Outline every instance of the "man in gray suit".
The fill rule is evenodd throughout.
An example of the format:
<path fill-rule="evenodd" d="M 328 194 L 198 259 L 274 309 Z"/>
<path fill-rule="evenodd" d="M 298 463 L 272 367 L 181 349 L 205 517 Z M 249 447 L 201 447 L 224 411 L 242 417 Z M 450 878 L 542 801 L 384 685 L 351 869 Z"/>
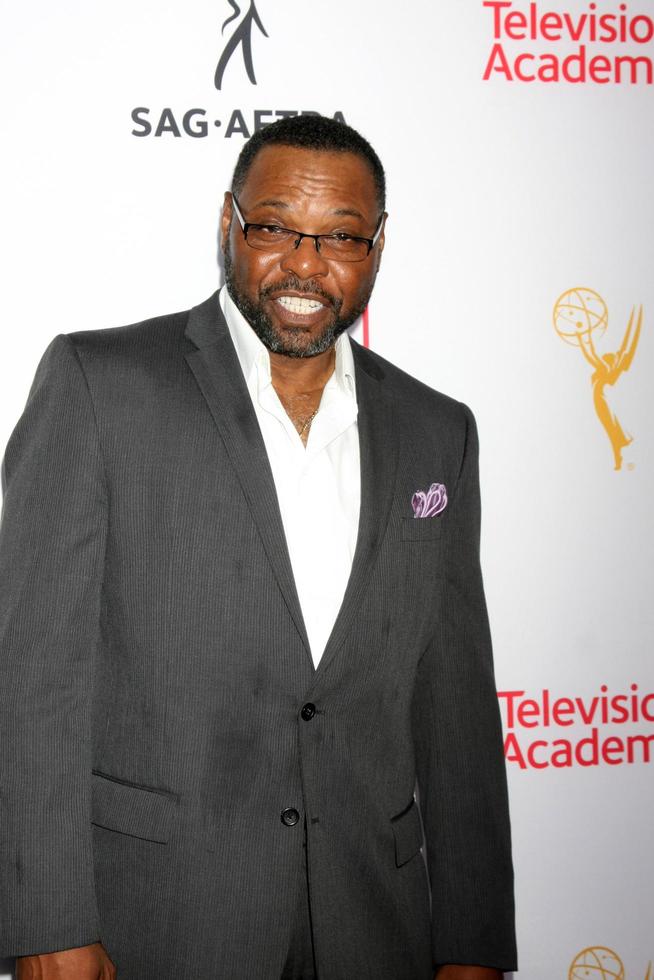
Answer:
<path fill-rule="evenodd" d="M 490 980 L 515 967 L 511 861 L 502 745 L 479 560 L 479 505 L 475 424 L 467 407 L 429 389 L 349 339 L 345 330 L 365 309 L 379 268 L 386 224 L 384 170 L 370 145 L 352 129 L 327 119 L 299 116 L 268 127 L 245 144 L 221 218 L 227 287 L 193 310 L 126 327 L 57 337 L 41 361 L 26 409 L 7 447 L 0 553 L 0 904 L 1 954 L 18 956 L 18 977 L 49 980 L 368 980 Z M 402 283 L 410 318 L 415 300 L 412 283 Z"/>

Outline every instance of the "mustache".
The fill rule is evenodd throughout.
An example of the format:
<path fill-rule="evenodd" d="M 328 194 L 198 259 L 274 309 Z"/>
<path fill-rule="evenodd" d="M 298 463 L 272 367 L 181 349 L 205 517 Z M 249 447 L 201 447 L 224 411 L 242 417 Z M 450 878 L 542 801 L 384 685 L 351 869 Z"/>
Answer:
<path fill-rule="evenodd" d="M 342 304 L 317 281 L 311 280 L 301 280 L 295 276 L 290 275 L 277 283 L 267 285 L 261 289 L 259 295 L 261 300 L 267 299 L 272 293 L 286 290 L 301 293 L 317 295 L 328 301 L 331 306 L 338 310 Z"/>

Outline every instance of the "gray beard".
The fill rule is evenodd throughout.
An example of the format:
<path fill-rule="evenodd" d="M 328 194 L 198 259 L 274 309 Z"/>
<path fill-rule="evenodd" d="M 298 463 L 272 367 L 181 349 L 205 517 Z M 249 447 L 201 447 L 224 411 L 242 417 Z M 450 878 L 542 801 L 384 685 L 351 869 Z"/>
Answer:
<path fill-rule="evenodd" d="M 312 281 L 304 282 L 291 275 L 279 283 L 266 287 L 259 292 L 258 302 L 254 302 L 242 294 L 236 285 L 230 248 L 227 243 L 224 252 L 224 272 L 226 286 L 231 297 L 238 309 L 267 349 L 271 352 L 293 358 L 305 358 L 314 357 L 327 351 L 334 345 L 338 337 L 352 325 L 365 310 L 369 297 L 346 316 L 340 316 L 342 301 L 334 298 L 317 283 Z M 287 328 L 282 337 L 275 331 L 271 318 L 264 310 L 263 304 L 271 292 L 287 290 L 300 293 L 304 292 L 322 296 L 328 301 L 334 311 L 332 319 L 318 336 L 314 337 L 308 344 L 302 344 L 306 332 L 301 328 Z"/>

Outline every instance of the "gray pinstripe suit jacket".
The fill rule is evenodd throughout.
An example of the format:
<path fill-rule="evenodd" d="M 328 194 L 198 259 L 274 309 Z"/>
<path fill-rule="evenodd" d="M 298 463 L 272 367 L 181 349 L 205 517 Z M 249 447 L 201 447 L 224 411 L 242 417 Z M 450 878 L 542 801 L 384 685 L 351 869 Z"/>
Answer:
<path fill-rule="evenodd" d="M 427 980 L 438 962 L 469 962 L 514 967 L 511 869 L 505 780 L 488 629 L 478 558 L 479 508 L 475 424 L 467 408 L 425 387 L 370 352 L 355 346 L 362 480 L 360 529 L 351 577 L 339 615 L 318 670 L 312 665 L 266 452 L 216 296 L 193 310 L 124 328 L 57 337 L 41 361 L 26 409 L 7 447 L 0 559 L 0 955 L 20 955 L 86 944 L 101 938 L 126 980 L 278 980 L 290 938 L 306 825 L 310 889 L 320 980 Z M 450 505 L 438 518 L 414 520 L 410 496 L 434 482 L 447 485 Z M 279 817 L 288 806 L 302 814 L 299 824 L 287 827 Z M 428 853 L 432 906 L 422 857 L 423 823 Z M 318 709 L 308 722 L 299 713 L 306 701 Z M 418 777 L 422 821 L 412 794 Z"/>

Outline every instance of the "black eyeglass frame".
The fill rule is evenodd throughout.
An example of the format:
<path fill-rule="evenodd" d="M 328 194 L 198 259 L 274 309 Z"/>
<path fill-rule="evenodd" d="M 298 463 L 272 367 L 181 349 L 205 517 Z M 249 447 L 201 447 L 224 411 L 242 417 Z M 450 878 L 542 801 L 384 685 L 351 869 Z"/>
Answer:
<path fill-rule="evenodd" d="M 233 208 L 242 230 L 246 243 L 251 247 L 257 249 L 248 240 L 248 232 L 250 228 L 256 228 L 277 227 L 279 231 L 288 233 L 296 238 L 292 245 L 293 249 L 297 249 L 304 238 L 313 239 L 317 254 L 321 255 L 321 240 L 328 239 L 339 240 L 340 234 L 317 234 L 303 233 L 295 229 L 291 229 L 277 225 L 273 222 L 260 223 L 246 222 L 234 193 L 231 192 Z M 366 255 L 359 258 L 348 258 L 344 257 L 335 259 L 323 256 L 326 261 L 339 261 L 354 262 L 363 261 L 367 258 L 379 239 L 384 225 L 385 212 L 381 212 L 377 227 L 372 238 L 346 234 L 348 239 L 365 243 L 368 248 Z M 265 251 L 265 248 L 258 250 Z"/>

